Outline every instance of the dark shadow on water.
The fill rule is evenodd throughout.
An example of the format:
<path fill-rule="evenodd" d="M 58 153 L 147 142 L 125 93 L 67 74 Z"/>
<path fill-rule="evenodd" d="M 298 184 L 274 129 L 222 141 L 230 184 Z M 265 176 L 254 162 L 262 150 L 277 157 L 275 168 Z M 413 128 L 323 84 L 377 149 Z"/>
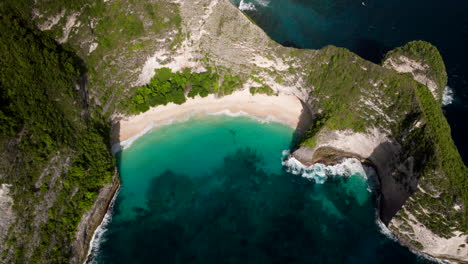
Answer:
<path fill-rule="evenodd" d="M 293 42 L 287 41 L 285 41 L 281 43 L 280 44 L 285 47 L 290 47 L 300 49 L 301 47 L 295 43 Z"/>
<path fill-rule="evenodd" d="M 352 51 L 360 56 L 365 59 L 375 63 L 380 64 L 383 58 L 387 52 L 391 50 L 391 48 L 378 41 L 371 39 L 361 38 L 356 40 L 350 51 Z"/>

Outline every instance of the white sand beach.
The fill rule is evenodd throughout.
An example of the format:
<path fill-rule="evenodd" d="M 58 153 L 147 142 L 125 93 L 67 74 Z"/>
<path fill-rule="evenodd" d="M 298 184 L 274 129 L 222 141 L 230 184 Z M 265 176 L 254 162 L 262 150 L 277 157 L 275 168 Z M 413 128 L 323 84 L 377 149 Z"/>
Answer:
<path fill-rule="evenodd" d="M 270 96 L 262 94 L 258 94 L 252 95 L 247 89 L 219 98 L 211 94 L 203 98 L 198 96 L 194 98 L 188 98 L 184 104 L 178 105 L 171 103 L 166 105 L 154 107 L 142 114 L 126 117 L 120 120 L 119 143 L 120 147 L 126 147 L 137 138 L 149 131 L 154 127 L 160 125 L 168 124 L 174 121 L 185 120 L 190 117 L 196 115 L 226 114 L 231 115 L 246 115 L 256 119 L 268 121 L 274 121 L 296 128 L 299 123 L 303 107 L 299 99 L 295 95 L 281 94 L 274 96 Z"/>

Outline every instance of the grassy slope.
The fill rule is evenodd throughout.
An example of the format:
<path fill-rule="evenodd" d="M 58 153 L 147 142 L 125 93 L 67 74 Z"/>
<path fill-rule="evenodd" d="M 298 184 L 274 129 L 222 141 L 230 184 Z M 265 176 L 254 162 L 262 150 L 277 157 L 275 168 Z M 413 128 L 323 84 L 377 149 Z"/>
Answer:
<path fill-rule="evenodd" d="M 14 200 L 14 211 L 20 216 L 11 228 L 10 237 L 5 241 L 6 249 L 0 256 L 0 262 L 21 263 L 66 263 L 76 227 L 84 211 L 92 206 L 99 188 L 109 181 L 114 172 L 114 160 L 108 149 L 110 127 L 88 106 L 83 93 L 75 88 L 83 72 L 80 61 L 70 52 L 57 45 L 51 38 L 31 28 L 21 19 L 2 12 L 0 16 L 0 29 L 2 36 L 0 43 L 0 130 L 1 157 L 0 170 L 2 176 L 0 182 L 12 183 L 12 193 Z M 52 169 L 45 169 L 49 163 L 62 169 L 57 172 Z M 58 165 L 51 158 L 55 157 L 61 161 Z M 61 167 L 68 160 L 70 165 Z"/>

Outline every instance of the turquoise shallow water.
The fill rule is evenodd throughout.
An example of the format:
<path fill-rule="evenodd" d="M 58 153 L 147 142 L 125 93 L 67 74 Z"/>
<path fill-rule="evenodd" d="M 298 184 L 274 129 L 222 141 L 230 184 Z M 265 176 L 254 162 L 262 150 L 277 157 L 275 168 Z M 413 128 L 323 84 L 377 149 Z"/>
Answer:
<path fill-rule="evenodd" d="M 370 192 L 368 180 L 358 173 L 348 178 L 339 176 L 330 178 L 322 184 L 317 184 L 312 180 L 288 173 L 281 164 L 283 150 L 289 149 L 293 138 L 293 129 L 274 123 L 262 123 L 243 117 L 214 116 L 201 118 L 194 118 L 186 122 L 158 128 L 135 141 L 132 146 L 119 153 L 118 161 L 122 182 L 122 186 L 112 211 L 112 217 L 100 242 L 99 248 L 93 259 L 97 263 L 427 263 L 381 233 L 375 219 L 375 192 Z"/>
<path fill-rule="evenodd" d="M 225 116 L 214 116 L 209 118 L 193 118 L 189 121 L 161 127 L 134 142 L 131 147 L 120 153 L 119 157 L 119 168 L 122 179 L 122 187 L 119 195 L 126 198 L 119 203 L 118 207 L 130 212 L 131 207 L 135 206 L 144 207 L 146 196 L 145 191 L 154 177 L 169 171 L 175 174 L 183 174 L 192 177 L 203 177 L 217 168 L 223 161 L 227 154 L 233 154 L 239 149 L 248 147 L 260 151 L 265 160 L 257 166 L 271 173 L 278 173 L 281 169 L 282 150 L 288 149 L 294 131 L 288 127 L 274 123 L 266 123 L 261 125 L 257 122 L 247 118 L 229 118 L 229 123 Z M 269 133 L 265 134 L 266 129 Z"/>

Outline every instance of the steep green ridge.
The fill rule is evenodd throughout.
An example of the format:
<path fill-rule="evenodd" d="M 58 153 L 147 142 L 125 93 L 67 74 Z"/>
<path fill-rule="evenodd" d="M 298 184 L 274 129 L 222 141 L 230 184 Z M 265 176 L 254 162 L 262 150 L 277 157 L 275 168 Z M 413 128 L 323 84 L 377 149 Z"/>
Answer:
<path fill-rule="evenodd" d="M 181 18 L 176 4 L 165 1 L 148 1 L 144 0 L 122 1 L 86 0 L 79 0 L 67 1 L 61 0 L 43 1 L 21 0 L 5 0 L 0 5 L 0 11 L 6 13 L 13 12 L 30 22 L 33 17 L 34 26 L 40 27 L 47 24 L 49 18 L 58 18 L 57 23 L 49 29 L 43 28 L 44 33 L 57 40 L 61 40 L 81 58 L 87 64 L 87 85 L 93 88 L 89 90 L 89 97 L 93 98 L 106 115 L 112 114 L 120 104 L 119 102 L 127 97 L 126 94 L 131 87 L 135 86 L 132 81 L 138 73 L 134 70 L 143 64 L 145 57 L 151 55 L 151 48 L 156 45 L 154 39 L 158 37 L 163 40 L 159 45 L 163 48 L 174 48 L 179 45 L 182 39 Z M 72 17 L 76 17 L 76 22 L 81 24 L 80 29 L 66 35 L 65 29 L 67 22 L 73 21 Z M 96 45 L 96 49 L 91 52 L 91 45 Z"/>
<path fill-rule="evenodd" d="M 85 73 L 81 62 L 70 52 L 66 50 L 46 35 L 34 29 L 17 17 L 0 14 L 0 31 L 3 35 L 0 39 L 0 151 L 0 182 L 12 184 L 11 193 L 14 200 L 13 208 L 18 217 L 14 225 L 10 227 L 9 237 L 1 246 L 0 263 L 62 263 L 67 262 L 76 227 L 84 212 L 91 207 L 101 186 L 109 181 L 114 173 L 114 160 L 109 151 L 109 139 L 110 127 L 88 103 L 87 92 L 80 84 Z"/>
<path fill-rule="evenodd" d="M 435 233 L 449 238 L 454 226 L 465 232 L 468 232 L 468 210 L 457 211 L 446 205 L 457 204 L 462 204 L 465 209 L 468 204 L 468 169 L 464 164 L 450 136 L 450 128 L 443 114 L 439 104 L 433 97 L 429 90 L 423 85 L 418 84 L 416 88 L 416 93 L 418 102 L 422 109 L 423 117 L 426 123 L 425 133 L 420 135 L 419 143 L 424 147 L 426 155 L 425 162 L 420 175 L 419 184 L 426 190 L 433 190 L 424 192 L 417 192 L 405 206 L 409 209 L 413 208 L 417 215 L 418 219 Z M 433 209 L 433 212 L 429 214 L 421 212 L 419 208 L 421 206 Z"/>
<path fill-rule="evenodd" d="M 413 41 L 408 43 L 401 47 L 395 49 L 387 53 L 382 61 L 384 62 L 389 59 L 394 59 L 398 63 L 402 62 L 398 59 L 402 56 L 408 58 L 417 62 L 424 66 L 429 66 L 424 69 L 415 69 L 415 73 L 414 71 L 413 74 L 421 74 L 427 77 L 435 82 L 437 86 L 437 95 L 441 100 L 444 89 L 447 84 L 447 74 L 444 62 L 439 52 L 436 47 L 427 42 L 423 41 Z"/>
<path fill-rule="evenodd" d="M 315 121 L 301 144 L 313 149 L 316 145 L 320 132 L 351 129 L 356 132 L 364 132 L 369 128 L 375 127 L 390 131 L 393 139 L 401 145 L 403 151 L 397 159 L 402 163 L 410 157 L 414 158 L 414 166 L 420 185 L 426 190 L 432 190 L 432 194 L 439 193 L 431 197 L 430 191 L 415 193 L 408 206 L 431 208 L 432 213 L 416 215 L 419 221 L 429 227 L 434 233 L 449 238 L 452 229 L 468 231 L 468 216 L 466 211 L 454 211 L 448 204 L 468 204 L 468 170 L 463 163 L 450 135 L 450 128 L 437 101 L 436 101 L 427 87 L 415 81 L 408 74 L 399 74 L 365 61 L 347 50 L 330 46 L 322 49 L 322 55 L 309 65 L 309 82 L 315 86 L 310 95 L 315 99 L 310 105 L 319 112 Z M 425 53 L 417 55 L 422 58 L 426 55 L 432 56 L 431 65 L 437 65 L 438 70 L 444 69 L 443 73 L 436 72 L 438 76 L 446 76 L 445 68 L 438 52 L 421 49 Z M 384 114 L 380 113 L 365 103 L 376 104 Z M 413 42 L 417 47 L 433 47 L 420 42 Z M 394 51 L 389 52 L 389 56 L 406 49 L 399 48 Z M 419 128 L 413 128 L 418 121 L 424 124 Z M 418 50 L 412 50 L 412 58 Z"/>
<path fill-rule="evenodd" d="M 399 129 L 398 122 L 392 121 L 378 114 L 376 110 L 366 106 L 364 101 L 369 100 L 369 103 L 381 104 L 387 116 L 391 115 L 392 119 L 401 120 L 405 118 L 405 112 L 411 111 L 414 106 L 412 101 L 414 92 L 410 87 L 415 85 L 413 80 L 384 69 L 364 60 L 345 49 L 332 46 L 327 46 L 321 50 L 320 56 L 315 57 L 314 62 L 307 65 L 307 84 L 315 87 L 310 94 L 313 99 L 311 106 L 321 111 L 316 121 L 302 144 L 306 145 L 312 148 L 315 147 L 315 136 L 318 129 L 338 130 L 349 129 L 358 132 L 363 132 L 370 126 L 391 128 L 393 134 L 397 134 Z"/>

